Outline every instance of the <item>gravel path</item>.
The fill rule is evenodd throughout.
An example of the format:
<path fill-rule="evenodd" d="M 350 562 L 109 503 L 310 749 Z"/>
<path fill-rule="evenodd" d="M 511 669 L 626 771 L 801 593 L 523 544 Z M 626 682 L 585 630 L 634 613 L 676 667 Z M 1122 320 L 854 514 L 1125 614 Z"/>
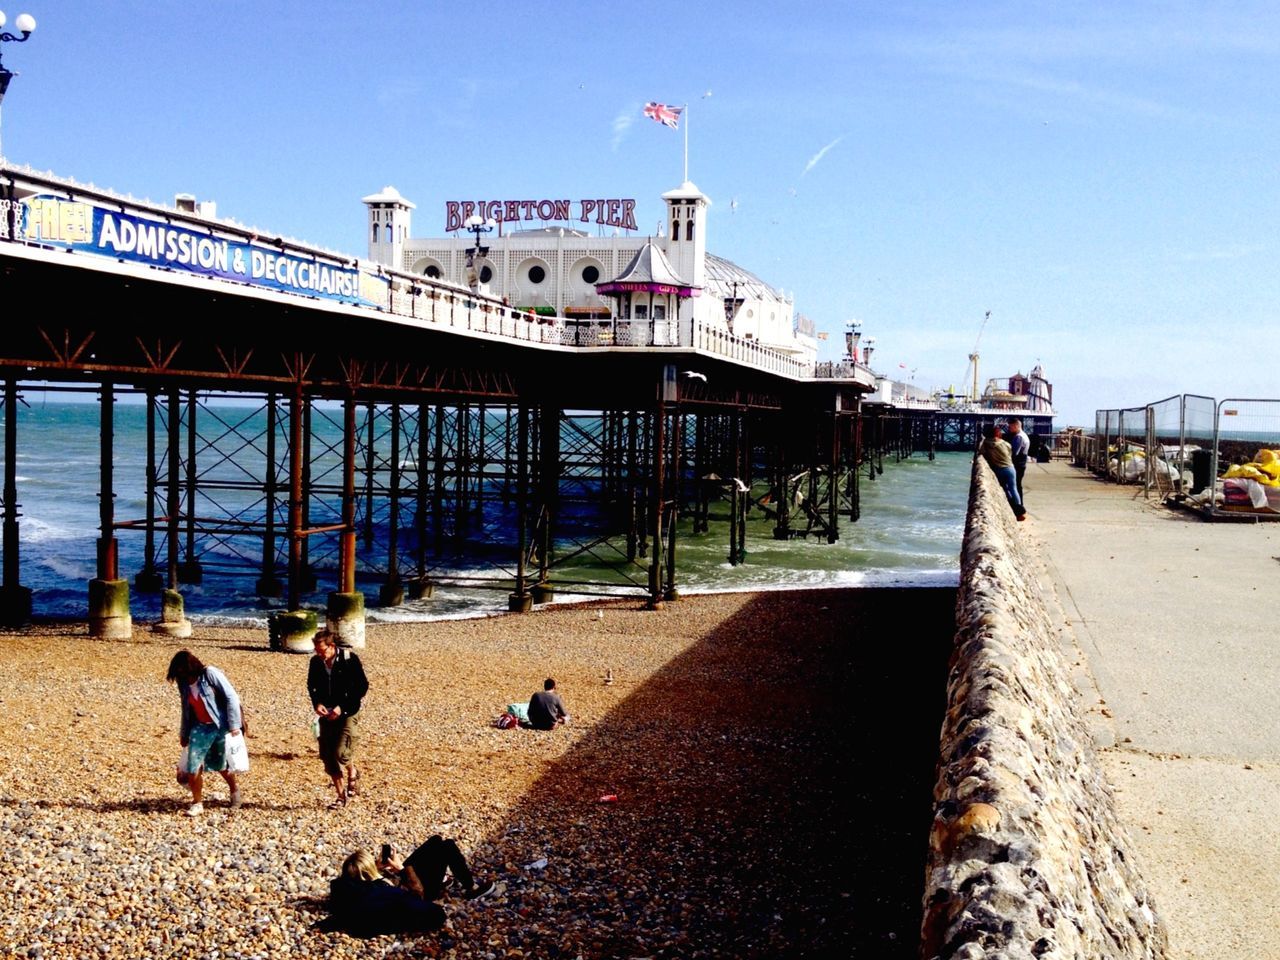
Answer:
<path fill-rule="evenodd" d="M 946 647 L 867 643 L 855 626 L 902 607 L 907 591 L 819 591 L 693 597 L 655 613 L 626 604 L 555 608 L 524 617 L 371 626 L 364 661 L 372 688 L 361 715 L 363 796 L 344 811 L 328 812 L 329 789 L 307 728 L 306 657 L 268 653 L 262 631 L 199 628 L 187 647 L 228 674 L 249 708 L 252 769 L 245 779 L 245 807 L 232 814 L 221 778 L 206 778 L 206 815 L 186 818 L 186 792 L 172 780 L 178 750 L 176 693 L 162 678 L 177 644 L 137 629 L 134 643 L 105 643 L 47 628 L 0 635 L 0 954 L 27 957 L 283 957 L 287 956 L 628 957 L 914 956 L 938 704 L 901 710 L 906 682 L 940 697 Z M 502 893 L 482 902 L 445 901 L 451 918 L 444 932 L 423 938 L 362 940 L 313 930 L 335 869 L 349 850 L 391 842 L 402 854 L 435 831 L 458 839 L 479 875 L 502 881 Z M 523 700 L 554 675 L 575 722 L 551 734 L 496 730 L 490 723 L 508 701 Z M 933 617 L 945 620 L 948 591 L 917 591 Z"/>

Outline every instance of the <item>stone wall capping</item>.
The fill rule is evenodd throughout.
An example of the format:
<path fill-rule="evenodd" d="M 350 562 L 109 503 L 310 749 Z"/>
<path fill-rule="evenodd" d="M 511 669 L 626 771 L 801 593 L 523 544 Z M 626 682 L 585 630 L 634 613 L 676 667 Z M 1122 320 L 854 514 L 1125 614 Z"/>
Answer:
<path fill-rule="evenodd" d="M 1050 621 L 1032 559 L 1022 545 L 1014 519 L 990 470 L 975 460 L 957 600 L 957 629 L 948 676 L 948 704 L 940 741 L 924 899 L 921 958 L 955 960 L 1028 960 L 1048 958 L 1164 960 L 1168 938 L 1133 856 L 1133 844 L 1117 818 L 1111 789 L 1101 770 L 1056 627 Z"/>

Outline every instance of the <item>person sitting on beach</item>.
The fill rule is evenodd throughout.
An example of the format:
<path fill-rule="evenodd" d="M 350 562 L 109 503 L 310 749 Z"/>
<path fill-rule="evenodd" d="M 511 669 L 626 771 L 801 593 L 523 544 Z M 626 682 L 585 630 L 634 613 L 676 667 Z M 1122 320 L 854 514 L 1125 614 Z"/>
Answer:
<path fill-rule="evenodd" d="M 336 793 L 332 806 L 338 807 L 346 805 L 349 796 L 357 795 L 359 774 L 353 760 L 356 741 L 357 722 L 362 700 L 368 690 L 368 683 L 359 657 L 348 650 L 339 650 L 334 637 L 327 631 L 320 631 L 313 640 L 315 654 L 310 660 L 307 684 L 310 698 L 319 720 L 319 752 L 326 772 L 332 780 Z"/>
<path fill-rule="evenodd" d="M 549 731 L 560 724 L 568 722 L 570 718 L 556 689 L 555 679 L 547 678 L 544 683 L 544 690 L 535 693 L 531 698 L 528 707 L 528 726 L 533 729 Z"/>
<path fill-rule="evenodd" d="M 330 882 L 330 906 L 337 925 L 359 936 L 411 932 L 431 932 L 441 928 L 446 920 L 444 911 L 435 901 L 445 892 L 447 872 L 465 899 L 479 900 L 496 892 L 496 884 L 492 881 L 477 883 L 455 841 L 434 834 L 402 863 L 393 857 L 388 846 L 384 844 L 383 855 L 376 860 L 367 850 L 356 850 L 343 863 L 340 875 Z"/>
<path fill-rule="evenodd" d="M 1011 447 L 1000 438 L 1000 429 L 995 426 L 986 426 L 983 431 L 984 439 L 979 449 L 999 481 L 1019 522 L 1025 519 L 1025 512 L 1018 494 L 1016 475 L 1012 459 Z"/>
<path fill-rule="evenodd" d="M 230 787 L 230 806 L 236 810 L 242 805 L 241 792 L 235 774 L 226 769 L 226 736 L 240 736 L 243 724 L 240 699 L 225 675 L 218 668 L 204 665 L 195 655 L 184 649 L 173 655 L 165 679 L 176 684 L 180 700 L 180 744 L 186 749 L 185 761 L 180 770 L 185 776 L 193 800 L 186 813 L 193 818 L 203 813 L 203 774 L 206 769 L 218 772 Z"/>

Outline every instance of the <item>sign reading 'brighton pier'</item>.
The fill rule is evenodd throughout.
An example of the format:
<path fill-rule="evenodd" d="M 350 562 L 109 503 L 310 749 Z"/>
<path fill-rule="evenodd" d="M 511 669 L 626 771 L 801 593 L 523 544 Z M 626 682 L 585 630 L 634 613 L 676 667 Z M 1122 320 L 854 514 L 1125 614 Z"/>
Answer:
<path fill-rule="evenodd" d="M 577 200 L 446 201 L 446 233 L 466 229 L 466 221 L 473 216 L 498 222 L 539 221 L 566 222 L 574 220 L 636 231 L 635 199 L 585 199 Z"/>

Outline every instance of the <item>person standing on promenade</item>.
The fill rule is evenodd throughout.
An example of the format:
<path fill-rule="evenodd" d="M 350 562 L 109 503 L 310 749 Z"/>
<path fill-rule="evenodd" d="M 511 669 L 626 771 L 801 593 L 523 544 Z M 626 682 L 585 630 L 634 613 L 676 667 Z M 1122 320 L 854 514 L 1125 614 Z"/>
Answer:
<path fill-rule="evenodd" d="M 570 719 L 562 700 L 555 689 L 556 685 L 554 679 L 549 678 L 544 681 L 544 689 L 534 694 L 531 698 L 528 706 L 529 728 L 548 731 Z"/>
<path fill-rule="evenodd" d="M 1012 453 L 1009 444 L 1000 439 L 998 426 L 986 426 L 983 431 L 984 439 L 979 449 L 1000 483 L 1018 520 L 1025 520 L 1025 510 L 1022 505 L 1018 490 L 1016 475 L 1012 460 Z"/>
<path fill-rule="evenodd" d="M 195 655 L 184 649 L 172 656 L 166 678 L 177 685 L 181 710 L 180 743 L 187 750 L 180 772 L 184 773 L 193 799 L 186 813 L 194 818 L 202 813 L 203 774 L 206 769 L 220 773 L 230 788 L 230 807 L 235 810 L 241 806 L 241 792 L 235 774 L 227 770 L 226 739 L 242 735 L 242 711 L 239 697 L 227 678 L 218 668 L 204 665 Z"/>
<path fill-rule="evenodd" d="M 1015 417 L 1008 420 L 1012 458 L 1016 479 L 1016 483 L 1020 501 L 1025 509 L 1025 497 L 1023 489 L 1023 480 L 1027 465 L 1031 447 L 1030 438 L 1023 429 L 1021 419 Z"/>
<path fill-rule="evenodd" d="M 337 792 L 332 807 L 344 806 L 350 797 L 358 794 L 359 772 L 353 761 L 358 715 L 362 700 L 368 690 L 368 683 L 359 657 L 348 650 L 339 650 L 332 634 L 322 630 L 314 639 L 315 654 L 310 660 L 307 684 L 314 710 L 319 719 L 319 754 Z"/>

